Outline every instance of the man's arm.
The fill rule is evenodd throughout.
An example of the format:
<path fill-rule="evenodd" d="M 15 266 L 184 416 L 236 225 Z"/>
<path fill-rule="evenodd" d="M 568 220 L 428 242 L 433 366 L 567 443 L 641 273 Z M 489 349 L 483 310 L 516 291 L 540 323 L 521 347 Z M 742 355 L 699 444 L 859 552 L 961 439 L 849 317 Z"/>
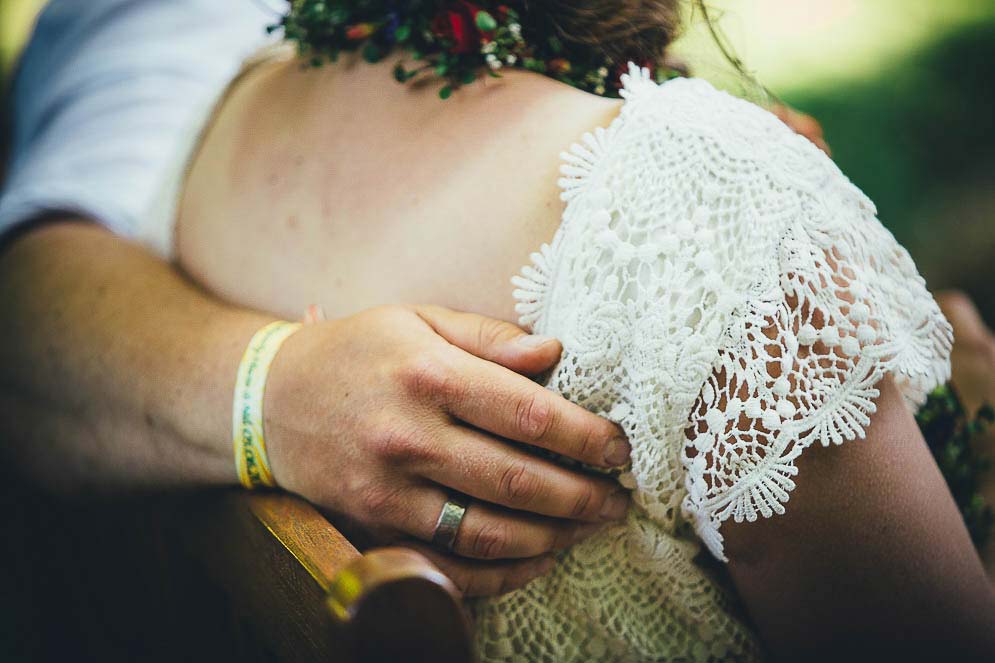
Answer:
<path fill-rule="evenodd" d="M 0 330 L 0 363 L 3 377 L 0 395 L 8 430 L 3 450 L 36 479 L 55 489 L 82 489 L 170 483 L 233 483 L 236 479 L 231 457 L 230 409 L 237 363 L 254 331 L 271 319 L 258 313 L 229 307 L 205 296 L 166 263 L 97 226 L 72 219 L 54 219 L 17 240 L 0 257 L 0 300 L 5 302 L 6 322 Z"/>
<path fill-rule="evenodd" d="M 474 496 L 456 540 L 453 556 L 427 551 L 468 594 L 488 594 L 517 587 L 549 569 L 549 554 L 591 534 L 605 522 L 623 517 L 629 501 L 613 481 L 576 473 L 522 451 L 504 441 L 510 438 L 600 466 L 624 464 L 629 449 L 616 427 L 517 374 L 542 372 L 558 359 L 560 347 L 553 339 L 530 337 L 511 324 L 431 307 L 385 307 L 340 320 L 308 325 L 288 340 L 273 363 L 265 398 L 267 443 L 277 483 L 394 540 L 430 540 L 434 523 L 450 490 Z M 231 402 L 237 365 L 251 335 L 272 318 L 219 303 L 191 285 L 162 260 L 99 227 L 70 219 L 55 219 L 20 237 L 0 255 L 0 296 L 9 314 L 0 334 L 0 406 L 6 427 L 2 452 L 34 478 L 59 490 L 119 488 L 128 485 L 236 484 L 231 442 Z"/>
<path fill-rule="evenodd" d="M 0 202 L 0 235 L 56 210 L 63 215 L 0 248 L 0 292 L 7 316 L 0 340 L 0 407 L 5 417 L 2 451 L 33 477 L 61 489 L 145 485 L 235 483 L 230 425 L 233 381 L 245 344 L 268 316 L 226 306 L 192 287 L 167 263 L 122 238 L 139 239 L 167 254 L 176 184 L 165 175 L 212 99 L 236 71 L 242 58 L 259 46 L 269 15 L 244 0 L 90 0 L 52 0 L 43 12 L 20 67 L 14 92 L 14 129 L 9 177 Z M 267 445 L 277 483 L 392 539 L 427 540 L 448 495 L 458 490 L 474 496 L 455 541 L 455 555 L 437 554 L 435 559 L 467 593 L 489 593 L 517 586 L 547 568 L 550 554 L 624 513 L 628 501 L 614 482 L 571 472 L 508 444 L 502 437 L 552 449 L 596 465 L 623 464 L 629 450 L 616 428 L 521 376 L 543 370 L 556 361 L 560 348 L 556 341 L 530 338 L 513 325 L 429 307 L 387 307 L 304 327 L 286 342 L 272 365 L 265 400 Z M 120 237 L 79 220 L 97 221 Z"/>

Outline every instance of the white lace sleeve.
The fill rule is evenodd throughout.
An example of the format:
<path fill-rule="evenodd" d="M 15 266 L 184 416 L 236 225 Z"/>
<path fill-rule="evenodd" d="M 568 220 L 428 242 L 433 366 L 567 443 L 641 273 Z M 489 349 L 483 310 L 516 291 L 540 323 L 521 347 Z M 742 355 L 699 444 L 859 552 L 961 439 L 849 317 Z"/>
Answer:
<path fill-rule="evenodd" d="M 911 406 L 919 405 L 928 391 L 948 378 L 951 332 L 908 254 L 876 219 L 874 205 L 839 170 L 829 158 L 766 111 L 693 78 L 657 85 L 635 68 L 627 75 L 623 113 L 609 128 L 591 134 L 564 156 L 565 221 L 552 245 L 532 257 L 535 264 L 516 280 L 522 322 L 564 339 L 564 360 L 549 384 L 592 409 L 617 417 L 634 441 L 633 483 L 637 503 L 654 517 L 671 524 L 676 505 L 715 557 L 725 560 L 719 527 L 729 516 L 740 522 L 783 512 L 796 475 L 795 460 L 811 443 L 835 444 L 864 435 L 878 393 L 874 386 L 885 373 L 892 373 Z"/>
<path fill-rule="evenodd" d="M 887 371 L 893 374 L 911 405 L 947 376 L 951 333 L 905 251 L 876 220 L 873 206 L 822 153 L 767 112 L 691 78 L 656 85 L 643 70 L 633 69 L 624 81 L 625 105 L 610 126 L 587 135 L 563 156 L 564 219 L 551 244 L 541 248 L 514 282 L 522 324 L 562 340 L 563 356 L 546 381 L 547 388 L 622 425 L 632 444 L 632 467 L 619 480 L 632 491 L 634 505 L 624 523 L 612 525 L 561 554 L 551 574 L 503 597 L 473 603 L 482 661 L 753 661 L 763 654 L 724 579 L 699 558 L 702 542 L 718 559 L 725 559 L 719 527 L 728 518 L 751 520 L 783 512 L 794 483 L 796 458 L 812 443 L 830 444 L 861 436 L 874 410 L 875 384 Z"/>
<path fill-rule="evenodd" d="M 746 272 L 751 277 L 744 295 L 721 334 L 717 359 L 692 409 L 682 461 L 686 472 L 686 496 L 681 506 L 714 556 L 726 562 L 719 526 L 731 516 L 737 523 L 784 513 L 794 482 L 797 458 L 814 442 L 825 446 L 863 437 L 879 393 L 875 386 L 887 372 L 892 374 L 910 407 L 921 406 L 927 392 L 948 379 L 951 331 L 907 252 L 877 220 L 874 206 L 822 153 L 750 104 L 729 98 L 717 107 L 732 112 L 720 135 L 698 137 L 697 146 L 715 159 L 715 174 L 720 190 L 711 204 L 716 228 L 737 227 L 764 237 L 752 256 L 736 250 L 717 260 L 718 270 Z"/>

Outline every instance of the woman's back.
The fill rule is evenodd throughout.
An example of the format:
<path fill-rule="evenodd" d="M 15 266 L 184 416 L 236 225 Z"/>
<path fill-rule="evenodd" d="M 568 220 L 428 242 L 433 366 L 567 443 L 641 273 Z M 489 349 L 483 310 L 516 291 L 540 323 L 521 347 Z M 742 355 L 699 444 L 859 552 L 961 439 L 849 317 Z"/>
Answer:
<path fill-rule="evenodd" d="M 346 68 L 325 75 L 343 102 L 333 113 L 320 74 L 278 67 L 245 80 L 223 108 L 194 167 L 181 218 L 179 254 L 195 276 L 228 298 L 293 315 L 315 301 L 335 316 L 387 301 L 430 301 L 514 319 L 506 280 L 538 245 L 554 237 L 516 281 L 521 322 L 563 341 L 563 356 L 546 386 L 623 427 L 633 447 L 631 471 L 619 479 L 635 495 L 628 519 L 563 552 L 551 574 L 499 599 L 476 603 L 478 640 L 484 660 L 754 660 L 761 651 L 726 577 L 704 560 L 703 547 L 724 562 L 728 536 L 733 577 L 767 640 L 793 645 L 846 630 L 849 615 L 862 624 L 878 612 L 848 595 L 819 601 L 816 620 L 796 611 L 816 584 L 854 581 L 868 574 L 867 559 L 889 559 L 872 570 L 879 583 L 853 592 L 905 591 L 905 617 L 940 625 L 955 586 L 967 587 L 983 576 L 975 559 L 963 566 L 956 581 L 925 574 L 921 585 L 903 585 L 930 558 L 952 559 L 971 544 L 901 397 L 914 404 L 948 375 L 949 329 L 907 255 L 874 217 L 873 206 L 824 155 L 768 113 L 695 80 L 655 85 L 647 71 L 633 68 L 625 84 L 626 105 L 574 99 L 575 93 L 523 74 L 492 92 L 478 88 L 451 107 L 422 90 L 413 98 Z M 863 536 L 819 571 L 806 571 L 854 521 L 881 535 Z M 818 473 L 819 448 L 866 436 L 870 453 L 833 449 L 840 464 Z M 560 182 L 567 205 L 558 203 L 556 154 L 571 142 Z M 799 475 L 816 491 L 802 491 L 785 507 Z M 589 128 L 617 117 L 608 129 L 575 141 Z M 940 637 L 941 629 L 916 634 L 928 643 Z M 753 520 L 776 520 L 771 536 Z M 777 621 L 787 606 L 793 614 L 788 627 Z M 874 482 L 859 473 L 873 467 Z"/>
<path fill-rule="evenodd" d="M 509 281 L 541 243 L 550 241 L 564 209 L 556 185 L 560 153 L 584 132 L 611 122 L 621 102 L 597 97 L 534 74 L 516 71 L 467 88 L 441 103 L 433 86 L 390 85 L 390 63 L 373 66 L 358 62 L 319 69 L 302 68 L 299 60 L 280 58 L 248 71 L 227 94 L 193 162 L 181 205 L 177 233 L 178 259 L 196 278 L 223 295 L 263 309 L 296 317 L 310 304 L 320 304 L 331 318 L 380 304 L 419 301 L 516 321 Z"/>

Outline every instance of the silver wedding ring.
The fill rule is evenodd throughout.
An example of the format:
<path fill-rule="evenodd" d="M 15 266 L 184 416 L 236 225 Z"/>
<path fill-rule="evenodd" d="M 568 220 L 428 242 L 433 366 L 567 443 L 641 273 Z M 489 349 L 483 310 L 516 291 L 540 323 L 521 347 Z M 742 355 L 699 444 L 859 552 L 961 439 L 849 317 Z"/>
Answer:
<path fill-rule="evenodd" d="M 452 495 L 443 507 L 433 531 L 432 540 L 432 546 L 452 552 L 461 523 L 465 515 L 468 504 L 468 500 L 462 496 Z"/>

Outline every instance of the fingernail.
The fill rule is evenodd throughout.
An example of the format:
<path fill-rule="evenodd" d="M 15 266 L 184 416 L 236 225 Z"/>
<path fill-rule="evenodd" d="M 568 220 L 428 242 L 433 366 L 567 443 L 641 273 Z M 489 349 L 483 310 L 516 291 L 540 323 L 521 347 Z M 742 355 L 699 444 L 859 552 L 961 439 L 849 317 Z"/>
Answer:
<path fill-rule="evenodd" d="M 627 494 L 623 492 L 616 492 L 609 496 L 606 500 L 599 514 L 602 520 L 619 520 L 625 517 L 628 508 L 629 500 Z"/>
<path fill-rule="evenodd" d="M 517 337 L 516 342 L 525 347 L 530 349 L 534 349 L 556 340 L 552 337 L 533 334 L 528 334 Z"/>
<path fill-rule="evenodd" d="M 607 464 L 614 467 L 626 464 L 630 460 L 631 446 L 624 438 L 619 437 L 613 439 L 607 444 L 604 457 Z"/>

